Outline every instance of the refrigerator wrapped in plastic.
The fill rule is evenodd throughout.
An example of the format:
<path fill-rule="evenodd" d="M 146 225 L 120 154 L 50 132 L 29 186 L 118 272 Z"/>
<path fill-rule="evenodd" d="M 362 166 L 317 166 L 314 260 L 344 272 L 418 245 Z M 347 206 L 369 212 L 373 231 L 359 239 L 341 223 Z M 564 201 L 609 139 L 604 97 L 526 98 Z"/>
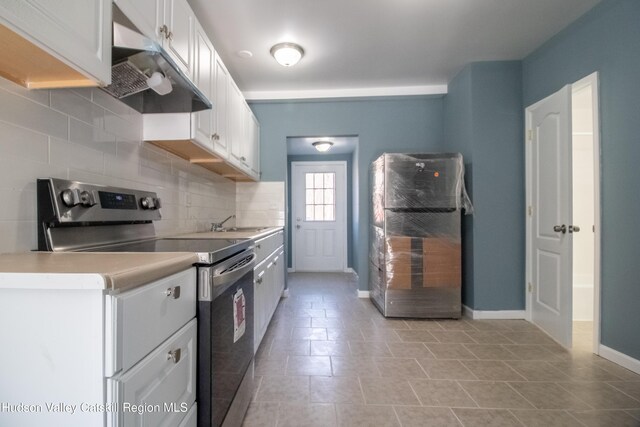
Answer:
<path fill-rule="evenodd" d="M 388 317 L 445 318 L 460 318 L 461 311 L 461 212 L 472 213 L 472 206 L 464 187 L 464 167 L 462 155 L 458 153 L 392 154 L 386 153 L 373 162 L 371 169 L 372 197 L 372 223 L 370 237 L 370 284 L 371 298 L 382 314 Z"/>

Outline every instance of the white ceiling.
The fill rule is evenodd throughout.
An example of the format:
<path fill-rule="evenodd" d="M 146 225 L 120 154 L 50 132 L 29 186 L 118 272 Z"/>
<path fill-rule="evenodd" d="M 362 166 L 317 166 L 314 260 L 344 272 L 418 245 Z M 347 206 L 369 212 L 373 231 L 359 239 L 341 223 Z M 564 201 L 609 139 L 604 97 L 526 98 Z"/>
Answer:
<path fill-rule="evenodd" d="M 358 136 L 341 136 L 337 137 L 287 137 L 287 155 L 313 155 L 336 154 L 348 154 L 353 152 L 356 148 L 358 141 Z M 333 142 L 334 144 L 328 152 L 320 153 L 310 144 L 319 140 L 327 140 Z"/>
<path fill-rule="evenodd" d="M 189 0 L 198 17 L 239 87 L 248 98 L 278 98 L 277 91 L 289 91 L 283 97 L 292 97 L 290 91 L 314 91 L 375 88 L 375 93 L 392 92 L 397 88 L 402 92 L 432 93 L 440 90 L 468 63 L 477 61 L 521 59 L 595 5 L 600 0 L 235 0 L 229 1 Z M 298 65 L 288 68 L 278 65 L 268 53 L 272 45 L 286 41 L 297 42 L 307 53 Z M 236 53 L 241 50 L 253 51 L 253 58 L 243 59 Z"/>

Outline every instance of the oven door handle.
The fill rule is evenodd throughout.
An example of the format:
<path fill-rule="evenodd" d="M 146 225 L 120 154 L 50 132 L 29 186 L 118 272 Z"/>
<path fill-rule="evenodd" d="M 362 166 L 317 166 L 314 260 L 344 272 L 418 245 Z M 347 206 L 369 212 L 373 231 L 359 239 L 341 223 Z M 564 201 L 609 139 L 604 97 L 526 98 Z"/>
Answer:
<path fill-rule="evenodd" d="M 212 281 L 214 287 L 222 286 L 236 281 L 254 268 L 256 256 L 255 252 L 249 255 L 243 254 L 232 258 L 216 268 L 213 274 Z M 233 265 L 237 263 L 242 263 L 235 267 Z"/>

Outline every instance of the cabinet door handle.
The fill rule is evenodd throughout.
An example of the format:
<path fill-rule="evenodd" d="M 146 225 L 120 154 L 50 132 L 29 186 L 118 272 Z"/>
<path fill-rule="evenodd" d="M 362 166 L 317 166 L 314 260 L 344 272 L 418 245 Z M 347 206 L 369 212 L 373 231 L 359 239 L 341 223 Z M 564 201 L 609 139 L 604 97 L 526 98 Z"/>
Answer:
<path fill-rule="evenodd" d="M 166 25 L 162 25 L 159 29 L 159 33 L 164 35 L 164 36 L 166 39 L 169 31 L 167 26 Z"/>
<path fill-rule="evenodd" d="M 165 291 L 165 295 L 170 298 L 177 299 L 180 297 L 181 291 L 181 286 L 176 286 L 174 287 L 169 288 Z"/>
<path fill-rule="evenodd" d="M 260 277 L 256 279 L 256 284 L 261 284 L 263 281 L 262 277 Z"/>
<path fill-rule="evenodd" d="M 242 161 L 246 161 L 246 157 L 242 156 L 241 159 Z"/>
<path fill-rule="evenodd" d="M 173 41 L 173 34 L 170 30 L 168 34 L 167 33 L 167 38 L 169 41 Z"/>
<path fill-rule="evenodd" d="M 176 364 L 180 361 L 181 357 L 181 350 L 179 347 L 178 349 L 169 351 L 167 355 L 167 360 L 171 360 L 174 364 Z"/>

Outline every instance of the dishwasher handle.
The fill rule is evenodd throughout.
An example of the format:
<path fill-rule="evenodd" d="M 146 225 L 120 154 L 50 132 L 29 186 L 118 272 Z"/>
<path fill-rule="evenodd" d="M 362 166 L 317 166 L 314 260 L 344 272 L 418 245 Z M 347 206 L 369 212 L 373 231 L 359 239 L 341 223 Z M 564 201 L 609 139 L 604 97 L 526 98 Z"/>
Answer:
<path fill-rule="evenodd" d="M 235 282 L 247 273 L 253 269 L 255 264 L 256 254 L 252 252 L 249 254 L 243 253 L 228 260 L 215 268 L 212 277 L 212 283 L 214 287 L 221 286 Z"/>

